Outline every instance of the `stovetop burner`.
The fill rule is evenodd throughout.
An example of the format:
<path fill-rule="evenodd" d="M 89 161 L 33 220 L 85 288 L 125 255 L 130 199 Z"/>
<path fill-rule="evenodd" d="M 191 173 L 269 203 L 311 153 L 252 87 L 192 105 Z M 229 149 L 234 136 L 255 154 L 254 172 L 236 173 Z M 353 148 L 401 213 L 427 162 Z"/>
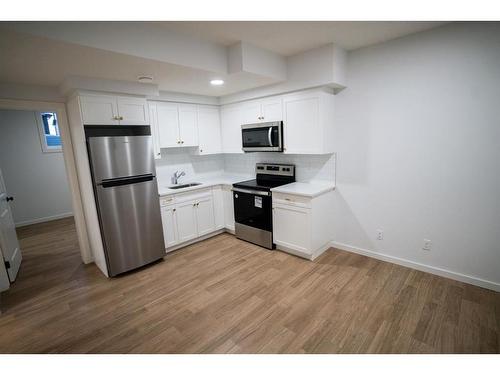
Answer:
<path fill-rule="evenodd" d="M 295 165 L 276 164 L 258 163 L 256 165 L 256 179 L 241 182 L 233 184 L 233 187 L 247 189 L 262 191 L 270 191 L 272 188 L 290 183 L 295 182 Z"/>

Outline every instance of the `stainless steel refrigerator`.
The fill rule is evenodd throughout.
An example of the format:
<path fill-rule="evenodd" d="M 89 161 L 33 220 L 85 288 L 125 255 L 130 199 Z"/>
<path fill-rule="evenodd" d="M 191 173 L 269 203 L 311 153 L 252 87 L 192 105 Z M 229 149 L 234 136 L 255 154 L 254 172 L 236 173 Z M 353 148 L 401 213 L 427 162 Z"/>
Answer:
<path fill-rule="evenodd" d="M 165 247 L 164 243 L 151 137 L 149 127 L 139 126 L 101 126 L 85 127 L 95 195 L 109 276 L 113 276 L 142 266 L 165 257 Z"/>

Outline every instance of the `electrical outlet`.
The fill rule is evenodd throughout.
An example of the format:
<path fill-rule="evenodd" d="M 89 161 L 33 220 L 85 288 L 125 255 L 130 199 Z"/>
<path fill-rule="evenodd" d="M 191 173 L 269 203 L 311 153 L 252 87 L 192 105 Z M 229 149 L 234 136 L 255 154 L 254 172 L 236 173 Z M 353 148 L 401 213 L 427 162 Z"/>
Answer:
<path fill-rule="evenodd" d="M 378 231 L 377 229 L 377 240 L 383 240 L 384 236 L 383 231 L 379 229 Z"/>
<path fill-rule="evenodd" d="M 430 251 L 432 246 L 432 244 L 431 240 L 427 239 L 424 239 L 424 243 L 422 249 L 426 251 Z"/>

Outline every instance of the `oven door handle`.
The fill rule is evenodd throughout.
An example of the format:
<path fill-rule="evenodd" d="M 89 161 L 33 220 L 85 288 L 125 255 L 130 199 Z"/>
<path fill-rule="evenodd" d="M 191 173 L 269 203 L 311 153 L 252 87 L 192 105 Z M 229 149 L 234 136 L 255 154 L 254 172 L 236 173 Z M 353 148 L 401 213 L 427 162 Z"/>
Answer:
<path fill-rule="evenodd" d="M 270 126 L 268 132 L 268 136 L 269 146 L 272 147 L 273 147 L 272 138 L 272 134 L 273 128 L 274 127 Z"/>
<path fill-rule="evenodd" d="M 235 192 L 238 192 L 251 194 L 263 196 L 269 196 L 272 194 L 269 192 L 254 190 L 249 190 L 237 188 L 236 188 L 231 189 Z"/>

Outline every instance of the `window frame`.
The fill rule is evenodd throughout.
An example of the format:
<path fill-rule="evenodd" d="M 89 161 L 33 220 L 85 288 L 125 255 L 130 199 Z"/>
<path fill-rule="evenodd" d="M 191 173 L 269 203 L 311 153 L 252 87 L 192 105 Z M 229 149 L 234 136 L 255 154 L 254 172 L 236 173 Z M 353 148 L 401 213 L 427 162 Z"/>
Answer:
<path fill-rule="evenodd" d="M 53 153 L 62 152 L 62 137 L 60 146 L 50 146 L 47 144 L 45 131 L 44 126 L 42 119 L 42 113 L 50 112 L 51 113 L 55 113 L 57 120 L 57 113 L 50 111 L 35 111 L 35 117 L 37 125 L 39 136 L 41 147 L 43 153 Z M 57 127 L 59 127 L 59 121 L 57 121 Z"/>

